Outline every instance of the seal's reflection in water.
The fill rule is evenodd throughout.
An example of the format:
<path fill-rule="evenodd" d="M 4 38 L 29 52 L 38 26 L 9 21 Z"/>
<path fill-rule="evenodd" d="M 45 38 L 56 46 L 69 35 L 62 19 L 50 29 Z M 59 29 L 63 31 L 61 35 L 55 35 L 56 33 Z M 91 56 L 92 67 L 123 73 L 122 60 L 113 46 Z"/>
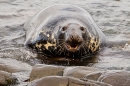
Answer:
<path fill-rule="evenodd" d="M 38 54 L 37 57 L 41 62 L 41 63 L 46 64 L 47 64 L 51 65 L 49 64 L 54 65 L 71 66 L 86 66 L 90 67 L 94 65 L 96 62 L 97 64 L 100 59 L 98 58 L 98 54 L 95 55 L 88 58 L 85 58 L 81 57 L 83 58 L 77 57 L 79 58 L 67 57 L 46 57 L 41 54 Z"/>

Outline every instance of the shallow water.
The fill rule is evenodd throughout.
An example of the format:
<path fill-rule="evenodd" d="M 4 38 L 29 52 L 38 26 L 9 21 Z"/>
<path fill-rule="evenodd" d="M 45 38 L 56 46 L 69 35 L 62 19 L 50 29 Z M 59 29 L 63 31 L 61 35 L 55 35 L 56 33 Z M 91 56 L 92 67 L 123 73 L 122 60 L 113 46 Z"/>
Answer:
<path fill-rule="evenodd" d="M 81 66 L 98 67 L 105 69 L 121 69 L 130 70 L 130 9 L 130 1 L 128 0 L 115 1 L 113 0 L 86 0 L 78 0 L 72 1 L 68 0 L 62 1 L 56 0 L 50 1 L 42 0 L 38 0 L 33 2 L 30 0 L 1 0 L 0 3 L 0 57 L 4 59 L 5 58 L 10 58 L 15 59 L 24 63 L 28 63 L 30 65 L 34 65 L 38 63 L 58 65 L 73 66 L 77 65 Z M 23 44 L 24 44 L 26 32 L 23 28 L 24 23 L 28 18 L 44 8 L 51 5 L 56 4 L 56 3 L 61 4 L 72 4 L 77 5 L 83 8 L 89 12 L 92 16 L 96 22 L 98 26 L 99 26 L 106 36 L 108 41 L 109 41 L 109 46 L 105 48 L 100 52 L 98 54 L 91 58 L 83 59 L 76 59 L 63 57 L 51 58 L 46 58 L 42 56 L 38 56 L 34 53 L 25 48 Z M 14 65 L 13 60 L 10 59 L 10 61 Z M 23 75 L 24 77 L 24 72 Z"/>

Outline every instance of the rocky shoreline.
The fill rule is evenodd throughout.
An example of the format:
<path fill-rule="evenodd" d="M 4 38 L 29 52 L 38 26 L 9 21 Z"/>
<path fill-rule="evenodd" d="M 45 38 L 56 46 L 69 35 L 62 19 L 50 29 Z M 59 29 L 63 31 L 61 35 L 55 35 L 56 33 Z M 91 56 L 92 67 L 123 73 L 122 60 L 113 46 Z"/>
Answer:
<path fill-rule="evenodd" d="M 22 67 L 29 64 L 22 63 L 17 69 L 14 65 L 7 64 L 9 63 L 4 63 L 4 60 L 3 63 L 0 63 L 0 86 L 129 86 L 130 82 L 130 73 L 129 71 L 121 70 L 106 70 L 98 68 L 81 66 L 59 66 L 53 65 L 37 64 L 32 67 L 32 69 Z M 14 60 L 14 62 L 21 63 L 20 61 Z M 22 77 L 23 75 L 24 73 L 24 77 Z"/>

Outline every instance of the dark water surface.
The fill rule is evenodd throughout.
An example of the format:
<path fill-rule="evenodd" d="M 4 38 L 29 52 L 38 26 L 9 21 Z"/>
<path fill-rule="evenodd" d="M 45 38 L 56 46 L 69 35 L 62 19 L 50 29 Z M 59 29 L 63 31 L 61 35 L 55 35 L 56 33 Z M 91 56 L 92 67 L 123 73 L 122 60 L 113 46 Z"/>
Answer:
<path fill-rule="evenodd" d="M 26 32 L 23 28 L 23 25 L 26 20 L 37 12 L 42 9 L 42 7 L 36 6 L 36 3 L 40 5 L 41 6 L 46 7 L 44 3 L 37 3 L 41 1 L 38 1 L 35 3 L 26 2 L 22 0 L 20 2 L 16 0 L 12 2 L 8 0 L 4 1 L 0 1 L 0 11 L 1 9 L 0 16 L 0 22 L 1 20 L 0 27 L 0 57 L 3 58 L 11 58 L 16 59 L 20 61 L 26 62 L 32 65 L 38 63 L 59 65 L 63 65 L 70 66 L 70 65 L 89 66 L 112 69 L 129 69 L 130 65 L 130 14 L 130 2 L 126 0 L 127 1 L 116 1 L 110 0 L 111 1 L 104 0 L 90 1 L 86 2 L 82 0 L 80 6 L 76 0 L 74 4 L 84 8 L 85 9 L 90 12 L 96 22 L 104 33 L 106 35 L 107 39 L 111 45 L 102 50 L 100 53 L 91 58 L 85 59 L 80 59 L 66 58 L 59 58 L 61 57 L 53 58 L 44 58 L 40 55 L 38 59 L 36 54 L 32 52 L 25 48 L 23 44 L 24 44 Z M 55 2 L 49 2 L 46 4 L 50 5 L 52 3 L 57 3 Z M 73 2 L 66 2 L 67 4 L 71 4 Z M 21 7 L 25 4 L 25 8 Z M 63 2 L 58 2 L 61 3 Z M 4 7 L 7 6 L 9 7 Z"/>

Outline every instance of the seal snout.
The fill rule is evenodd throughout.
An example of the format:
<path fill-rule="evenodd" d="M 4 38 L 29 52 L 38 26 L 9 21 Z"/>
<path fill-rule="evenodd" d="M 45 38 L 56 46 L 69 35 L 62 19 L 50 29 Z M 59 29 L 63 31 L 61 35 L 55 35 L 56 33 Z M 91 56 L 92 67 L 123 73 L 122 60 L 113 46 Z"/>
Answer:
<path fill-rule="evenodd" d="M 70 52 L 75 52 L 75 51 L 79 50 L 79 48 L 83 41 L 83 39 L 77 35 L 70 35 L 70 37 L 66 40 L 65 44 L 66 42 L 66 46 L 67 50 L 72 51 Z"/>

